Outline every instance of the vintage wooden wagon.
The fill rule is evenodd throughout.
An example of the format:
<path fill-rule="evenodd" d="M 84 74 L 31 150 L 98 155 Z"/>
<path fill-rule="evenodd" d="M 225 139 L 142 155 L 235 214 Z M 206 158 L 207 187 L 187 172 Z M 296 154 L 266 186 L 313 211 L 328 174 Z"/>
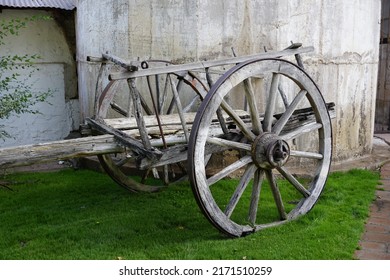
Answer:
<path fill-rule="evenodd" d="M 89 62 L 101 64 L 97 87 L 95 116 L 87 119 L 83 131 L 89 135 L 80 138 L 33 145 L 0 149 L 0 167 L 5 168 L 35 163 L 40 161 L 97 155 L 103 168 L 119 185 L 131 191 L 153 192 L 162 188 L 133 181 L 128 171 L 134 167 L 144 171 L 144 178 L 150 176 L 159 177 L 166 183 L 188 175 L 197 204 L 209 221 L 224 234 L 235 237 L 244 236 L 268 227 L 284 223 L 308 212 L 317 201 L 324 187 L 330 167 L 332 148 L 331 117 L 333 104 L 326 104 L 317 85 L 304 69 L 301 58 L 302 53 L 313 51 L 313 47 L 303 47 L 299 44 L 293 44 L 284 50 L 218 60 L 179 64 L 158 60 L 127 62 L 108 53 L 99 58 L 89 57 Z M 264 215 L 263 207 L 272 207 L 276 213 Z M 227 186 L 222 179 L 234 179 L 235 187 Z M 108 67 L 110 74 L 103 91 L 104 78 Z M 266 188 L 272 195 L 262 195 Z"/>

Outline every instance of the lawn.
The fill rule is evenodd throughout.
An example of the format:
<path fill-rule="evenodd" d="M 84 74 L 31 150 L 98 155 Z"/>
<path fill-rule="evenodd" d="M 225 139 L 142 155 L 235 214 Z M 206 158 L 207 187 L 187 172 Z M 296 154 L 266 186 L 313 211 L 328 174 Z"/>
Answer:
<path fill-rule="evenodd" d="M 72 260 L 89 259 L 95 260 L 132 259 L 192 259 L 270 259 L 298 260 L 311 259 L 352 259 L 362 233 L 370 204 L 374 198 L 375 190 L 379 183 L 379 173 L 361 170 L 354 170 L 344 173 L 334 173 L 329 176 L 326 188 L 313 210 L 300 219 L 278 227 L 267 229 L 243 238 L 231 239 L 219 234 L 202 215 L 193 196 L 188 182 L 172 185 L 160 192 L 149 194 L 138 194 L 130 193 L 119 187 L 106 175 L 88 170 L 65 170 L 60 172 L 14 174 L 0 179 L 9 182 L 8 187 L 0 187 L 0 259 L 6 260 L 39 259 L 68 259 Z"/>

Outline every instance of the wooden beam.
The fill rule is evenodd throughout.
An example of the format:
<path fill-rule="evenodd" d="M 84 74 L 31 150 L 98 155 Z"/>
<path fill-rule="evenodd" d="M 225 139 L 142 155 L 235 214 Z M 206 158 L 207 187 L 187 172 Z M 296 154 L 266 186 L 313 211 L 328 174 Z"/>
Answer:
<path fill-rule="evenodd" d="M 230 64 L 234 65 L 242 62 L 255 59 L 277 58 L 303 53 L 311 52 L 315 49 L 312 47 L 303 47 L 305 48 L 291 49 L 287 49 L 282 51 L 268 52 L 245 56 L 235 57 L 230 58 L 226 59 L 206 61 L 185 64 L 171 65 L 163 67 L 150 68 L 146 69 L 140 69 L 137 71 L 128 71 L 124 72 L 112 73 L 109 77 L 110 80 L 116 80 L 125 79 L 155 75 L 188 71 L 199 69 L 203 69 L 213 67 L 221 66 Z"/>
<path fill-rule="evenodd" d="M 102 133 L 107 134 L 113 135 L 117 141 L 122 143 L 124 146 L 128 147 L 136 153 L 147 157 L 153 160 L 158 160 L 159 156 L 160 158 L 162 153 L 155 149 L 153 150 L 146 149 L 142 143 L 136 139 L 126 134 L 119 130 L 113 128 L 100 121 L 95 120 L 88 118 L 86 120 L 88 124 L 92 126 L 92 128 Z"/>
<path fill-rule="evenodd" d="M 4 148 L 0 149 L 0 169 L 20 166 L 24 166 L 56 160 L 61 160 L 80 157 L 84 157 L 109 153 L 120 153 L 125 151 L 124 147 L 116 142 L 113 135 L 103 135 L 99 136 L 94 136 L 65 140 L 29 145 Z"/>

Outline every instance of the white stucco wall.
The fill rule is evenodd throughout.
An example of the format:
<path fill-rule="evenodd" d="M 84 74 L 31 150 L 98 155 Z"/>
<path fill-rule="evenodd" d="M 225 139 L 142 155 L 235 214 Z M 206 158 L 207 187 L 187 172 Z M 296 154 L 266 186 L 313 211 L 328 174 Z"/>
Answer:
<path fill-rule="evenodd" d="M 288 46 L 290 41 L 301 42 L 305 46 L 314 46 L 315 52 L 304 57 L 307 70 L 318 84 L 327 102 L 336 102 L 337 117 L 334 121 L 334 159 L 343 160 L 369 153 L 372 147 L 373 128 L 379 48 L 380 16 L 381 0 L 228 0 L 205 1 L 201 0 L 178 1 L 166 0 L 108 0 L 102 1 L 78 0 L 78 54 L 80 99 L 83 115 L 93 114 L 93 104 L 98 66 L 85 61 L 88 55 L 100 56 L 102 52 L 108 51 L 128 59 L 159 58 L 177 60 L 184 62 L 231 56 L 231 46 L 240 55 L 263 51 L 264 47 L 270 50 L 279 50 Z"/>
<path fill-rule="evenodd" d="M 63 31 L 54 20 L 40 20 L 28 23 L 26 28 L 20 30 L 19 36 L 7 36 L 4 41 L 5 44 L 0 47 L 0 55 L 15 55 L 36 54 L 41 57 L 34 62 L 34 67 L 39 70 L 34 72 L 32 77 L 28 78 L 29 71 L 19 71 L 21 80 L 28 79 L 24 82 L 32 86 L 33 91 L 46 91 L 49 89 L 53 92 L 53 96 L 49 98 L 48 102 L 35 105 L 34 109 L 38 110 L 41 114 L 25 114 L 17 116 L 12 116 L 6 120 L 0 120 L 1 124 L 12 137 L 0 141 L 1 147 L 36 143 L 61 139 L 65 137 L 73 130 L 77 130 L 80 123 L 78 99 L 73 99 L 77 94 L 77 80 L 75 76 L 75 63 L 68 46 Z M 39 15 L 51 15 L 48 12 L 36 10 L 21 10 L 17 9 L 13 10 L 4 9 L 1 14 L 1 18 L 6 20 L 10 19 L 23 18 Z"/>

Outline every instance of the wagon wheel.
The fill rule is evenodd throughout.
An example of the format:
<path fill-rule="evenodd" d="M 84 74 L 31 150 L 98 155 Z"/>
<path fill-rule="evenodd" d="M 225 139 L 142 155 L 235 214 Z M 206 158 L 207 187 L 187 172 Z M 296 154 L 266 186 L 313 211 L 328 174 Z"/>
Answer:
<path fill-rule="evenodd" d="M 152 147 L 163 151 L 173 144 L 188 144 L 189 132 L 185 129 L 186 125 L 181 118 L 179 123 L 170 127 L 163 123 L 160 116 L 190 112 L 198 108 L 202 97 L 206 92 L 206 88 L 200 80 L 193 73 L 187 72 L 175 73 L 142 77 L 132 80 L 119 80 L 111 81 L 103 91 L 99 99 L 96 117 L 103 120 L 107 123 L 118 123 L 116 128 L 124 131 L 133 137 L 138 138 L 148 148 Z M 109 176 L 121 186 L 132 191 L 153 191 L 157 188 L 144 183 L 148 177 L 160 178 L 167 184 L 185 172 L 184 165 L 179 162 L 165 165 L 155 168 L 148 168 L 141 172 L 137 166 L 140 159 L 129 151 L 127 153 L 103 155 L 98 156 L 100 163 Z M 120 124 L 120 120 L 125 124 L 127 119 L 134 121 L 137 105 L 132 98 L 131 87 L 139 94 L 141 117 L 146 116 L 158 125 L 147 127 L 145 135 L 142 136 L 137 124 L 131 128 Z M 161 67 L 170 63 L 165 61 L 146 61 L 142 63 L 143 69 L 153 65 Z M 169 142 L 169 135 L 173 131 L 182 131 L 182 137 Z M 142 183 L 137 183 L 128 176 L 136 172 L 142 176 Z M 172 179 L 172 173 L 174 177 L 176 172 L 176 177 Z"/>
<path fill-rule="evenodd" d="M 237 237 L 246 235 L 262 229 L 284 223 L 306 213 L 313 207 L 324 187 L 330 167 L 331 157 L 331 126 L 329 114 L 323 98 L 318 88 L 311 78 L 299 67 L 287 61 L 278 59 L 265 59 L 248 61 L 235 66 L 223 75 L 211 89 L 198 111 L 190 137 L 189 148 L 189 165 L 192 188 L 196 199 L 201 209 L 210 222 L 222 232 L 229 236 Z M 231 122 L 228 126 L 228 133 L 212 134 L 210 121 L 219 107 L 230 116 Z M 224 155 L 218 162 L 208 159 L 210 154 L 216 157 L 216 151 Z M 238 110 L 247 111 L 247 118 L 237 114 Z M 219 181 L 224 178 L 239 178 L 226 181 Z"/>

